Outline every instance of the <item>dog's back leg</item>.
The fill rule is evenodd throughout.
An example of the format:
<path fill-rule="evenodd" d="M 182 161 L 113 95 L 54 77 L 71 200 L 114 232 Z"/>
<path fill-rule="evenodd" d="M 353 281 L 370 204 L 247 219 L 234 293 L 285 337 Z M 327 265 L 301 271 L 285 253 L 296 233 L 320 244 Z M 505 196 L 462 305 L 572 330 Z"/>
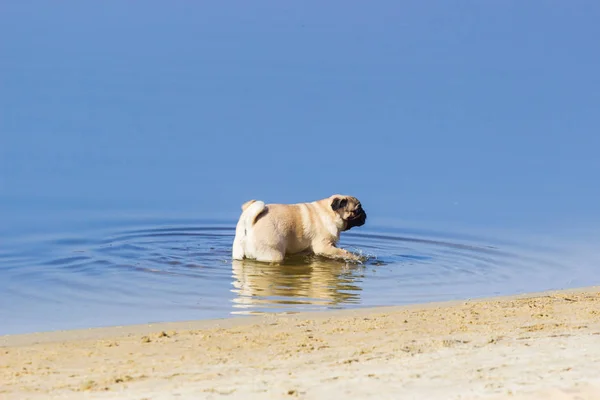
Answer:
<path fill-rule="evenodd" d="M 260 251 L 256 251 L 256 259 L 257 261 L 274 263 L 278 263 L 284 260 L 285 254 L 285 248 L 281 248 L 281 246 L 276 246 L 262 245 Z"/>
<path fill-rule="evenodd" d="M 240 260 L 244 259 L 245 252 L 244 249 L 244 245 L 243 240 L 244 242 L 245 238 L 241 238 L 236 236 L 232 248 L 232 258 L 235 260 Z"/>
<path fill-rule="evenodd" d="M 241 217 L 236 226 L 236 231 L 235 236 L 232 247 L 232 258 L 235 260 L 243 260 L 246 255 L 246 243 L 247 237 L 246 225 L 247 221 Z"/>

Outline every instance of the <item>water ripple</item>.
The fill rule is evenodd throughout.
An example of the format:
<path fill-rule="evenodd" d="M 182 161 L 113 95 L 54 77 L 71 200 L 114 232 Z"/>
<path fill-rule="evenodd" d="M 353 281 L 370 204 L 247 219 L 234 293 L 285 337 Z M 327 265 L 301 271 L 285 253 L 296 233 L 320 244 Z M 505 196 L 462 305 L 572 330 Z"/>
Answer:
<path fill-rule="evenodd" d="M 558 288 L 577 277 L 578 269 L 557 254 L 531 251 L 532 247 L 503 241 L 487 243 L 450 234 L 426 237 L 388 228 L 378 230 L 343 233 L 341 246 L 370 256 L 365 265 L 357 266 L 314 257 L 292 257 L 281 267 L 247 261 L 234 263 L 229 257 L 234 233 L 233 225 L 200 225 L 196 226 L 182 225 L 136 227 L 107 232 L 94 232 L 85 236 L 35 238 L 18 246 L 0 250 L 0 320 L 6 321 L 0 328 L 1 333 L 189 319 L 226 317 L 231 315 L 414 303 Z"/>

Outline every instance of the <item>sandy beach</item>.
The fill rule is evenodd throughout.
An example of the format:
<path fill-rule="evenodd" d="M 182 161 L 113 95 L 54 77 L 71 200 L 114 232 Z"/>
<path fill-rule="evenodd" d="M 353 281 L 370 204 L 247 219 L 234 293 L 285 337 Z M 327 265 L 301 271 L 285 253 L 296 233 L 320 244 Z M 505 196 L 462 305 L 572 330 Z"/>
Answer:
<path fill-rule="evenodd" d="M 53 332 L 0 337 L 0 399 L 193 399 L 280 399 L 284 398 L 317 399 L 339 398 L 414 399 L 600 399 L 600 286 L 582 289 L 507 297 L 421 305 L 276 316 L 268 316 Z"/>

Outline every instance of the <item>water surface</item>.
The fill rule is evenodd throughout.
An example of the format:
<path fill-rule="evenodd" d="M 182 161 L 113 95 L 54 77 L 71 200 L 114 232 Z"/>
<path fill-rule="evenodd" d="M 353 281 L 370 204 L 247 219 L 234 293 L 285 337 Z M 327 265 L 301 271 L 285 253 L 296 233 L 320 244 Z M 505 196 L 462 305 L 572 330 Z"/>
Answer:
<path fill-rule="evenodd" d="M 600 2 L 554 2 L 541 7 L 535 2 L 402 2 L 383 0 L 375 4 L 343 1 L 262 2 L 45 2 L 3 1 L 0 6 L 0 334 L 105 325 L 398 304 L 599 284 L 600 170 L 600 51 L 595 51 L 600 33 Z M 252 198 L 277 203 L 310 202 L 336 193 L 357 196 L 370 216 L 366 225 L 343 236 L 342 245 L 372 256 L 365 266 L 352 267 L 315 260 L 293 260 L 282 269 L 230 262 L 233 227 L 242 203 Z"/>
<path fill-rule="evenodd" d="M 22 237 L 0 251 L 2 306 L 0 310 L 0 334 L 178 320 L 227 317 L 265 313 L 283 313 L 426 302 L 555 289 L 590 283 L 591 266 L 573 263 L 573 255 L 556 247 L 545 248 L 537 243 L 475 239 L 469 235 L 385 227 L 361 228 L 342 234 L 341 246 L 369 257 L 363 266 L 308 256 L 291 257 L 278 266 L 248 261 L 231 261 L 231 248 L 234 232 L 234 221 L 202 220 L 145 220 L 86 228 L 81 227 L 73 232 Z"/>

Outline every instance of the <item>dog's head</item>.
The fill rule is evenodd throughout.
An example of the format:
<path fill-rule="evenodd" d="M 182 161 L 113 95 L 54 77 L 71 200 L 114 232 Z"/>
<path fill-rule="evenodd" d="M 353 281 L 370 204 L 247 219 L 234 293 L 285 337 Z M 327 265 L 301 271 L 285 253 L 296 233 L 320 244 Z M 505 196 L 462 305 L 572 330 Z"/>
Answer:
<path fill-rule="evenodd" d="M 344 222 L 344 228 L 341 230 L 346 231 L 352 228 L 364 225 L 366 221 L 367 216 L 359 200 L 353 196 L 339 195 L 335 195 L 330 198 L 331 202 L 330 204 L 333 211 L 339 215 Z"/>

